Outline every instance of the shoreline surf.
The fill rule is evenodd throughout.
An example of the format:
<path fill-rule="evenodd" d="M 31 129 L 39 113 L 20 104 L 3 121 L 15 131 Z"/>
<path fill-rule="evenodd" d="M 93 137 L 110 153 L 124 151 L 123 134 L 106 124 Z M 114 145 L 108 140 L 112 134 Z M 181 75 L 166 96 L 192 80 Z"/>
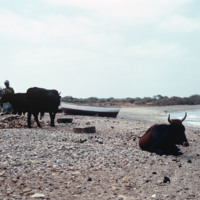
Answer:
<path fill-rule="evenodd" d="M 139 107 L 125 108 L 121 108 L 121 109 L 118 115 L 118 118 L 122 118 L 131 120 L 135 120 L 148 121 L 154 123 L 167 123 L 167 118 L 170 113 L 171 119 L 182 119 L 185 114 L 186 111 L 187 113 L 187 117 L 185 121 L 184 120 L 185 125 L 188 125 L 194 127 L 199 127 L 200 125 L 200 105 L 189 105 L 191 106 L 185 105 L 176 105 L 178 106 L 174 106 L 146 107 Z"/>

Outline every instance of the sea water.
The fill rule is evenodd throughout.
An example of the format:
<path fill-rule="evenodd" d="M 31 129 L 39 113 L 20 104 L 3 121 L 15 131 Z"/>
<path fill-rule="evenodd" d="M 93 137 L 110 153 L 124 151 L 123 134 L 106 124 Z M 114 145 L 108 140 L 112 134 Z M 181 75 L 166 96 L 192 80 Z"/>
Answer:
<path fill-rule="evenodd" d="M 189 111 L 187 112 L 187 116 L 184 122 L 184 123 L 189 124 L 196 126 L 200 126 L 200 110 L 195 110 L 197 111 Z M 185 112 L 173 112 L 175 113 L 170 113 L 170 119 L 181 119 L 185 116 Z"/>

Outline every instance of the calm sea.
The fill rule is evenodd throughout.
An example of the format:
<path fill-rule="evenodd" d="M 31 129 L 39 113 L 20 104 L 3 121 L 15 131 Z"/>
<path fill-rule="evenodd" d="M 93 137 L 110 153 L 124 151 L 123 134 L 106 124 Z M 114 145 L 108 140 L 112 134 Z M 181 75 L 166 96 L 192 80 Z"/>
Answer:
<path fill-rule="evenodd" d="M 196 110 L 198 111 L 188 111 L 187 113 L 187 117 L 185 121 L 184 122 L 184 123 L 189 124 L 195 125 L 196 126 L 200 126 L 200 110 Z M 171 113 L 170 116 L 171 119 L 182 119 L 184 117 L 185 113 L 186 112 L 174 112 L 176 113 Z"/>

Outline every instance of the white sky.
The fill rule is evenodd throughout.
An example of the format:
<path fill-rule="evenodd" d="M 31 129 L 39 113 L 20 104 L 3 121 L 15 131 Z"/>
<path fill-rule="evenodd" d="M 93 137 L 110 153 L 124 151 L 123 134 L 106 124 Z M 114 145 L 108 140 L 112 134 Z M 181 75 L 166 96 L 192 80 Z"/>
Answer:
<path fill-rule="evenodd" d="M 184 97 L 200 93 L 200 49 L 199 45 L 200 37 L 200 1 L 196 0 L 72 0 L 0 0 L 0 81 L 0 86 L 4 87 L 4 81 L 8 79 L 16 92 L 25 92 L 30 87 L 34 86 L 58 90 L 62 96 L 85 97 L 113 97 L 117 98 L 153 96 L 159 94 L 165 96 L 179 96 Z"/>

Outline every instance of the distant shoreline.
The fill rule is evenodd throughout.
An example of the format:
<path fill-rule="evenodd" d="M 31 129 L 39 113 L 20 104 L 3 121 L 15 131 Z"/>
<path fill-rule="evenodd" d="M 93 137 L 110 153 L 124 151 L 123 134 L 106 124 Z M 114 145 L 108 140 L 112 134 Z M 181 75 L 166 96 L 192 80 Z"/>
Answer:
<path fill-rule="evenodd" d="M 146 97 L 142 98 L 138 97 L 134 98 L 130 97 L 126 98 L 112 98 L 114 97 L 106 98 L 99 98 L 95 97 L 83 98 L 75 98 L 71 96 L 67 96 L 63 97 L 62 98 L 61 100 L 67 103 L 79 104 L 84 105 L 91 106 L 95 106 L 114 107 L 124 107 L 143 106 L 163 106 L 182 105 L 200 105 L 200 95 L 195 94 L 189 97 L 180 97 L 176 96 L 170 97 L 160 95 L 156 95 L 153 97 Z"/>
<path fill-rule="evenodd" d="M 131 107 L 129 108 L 125 107 L 121 108 L 119 114 L 118 113 L 118 118 L 122 118 L 132 120 L 146 121 L 154 123 L 167 123 L 167 115 L 170 114 L 171 114 L 172 117 L 172 113 L 181 112 L 197 111 L 200 110 L 200 105 L 179 105 L 175 106 L 161 106 L 143 107 Z M 188 125 L 185 125 L 191 128 L 194 128 L 195 126 L 186 124 Z M 164 118 L 166 115 L 166 119 Z"/>

